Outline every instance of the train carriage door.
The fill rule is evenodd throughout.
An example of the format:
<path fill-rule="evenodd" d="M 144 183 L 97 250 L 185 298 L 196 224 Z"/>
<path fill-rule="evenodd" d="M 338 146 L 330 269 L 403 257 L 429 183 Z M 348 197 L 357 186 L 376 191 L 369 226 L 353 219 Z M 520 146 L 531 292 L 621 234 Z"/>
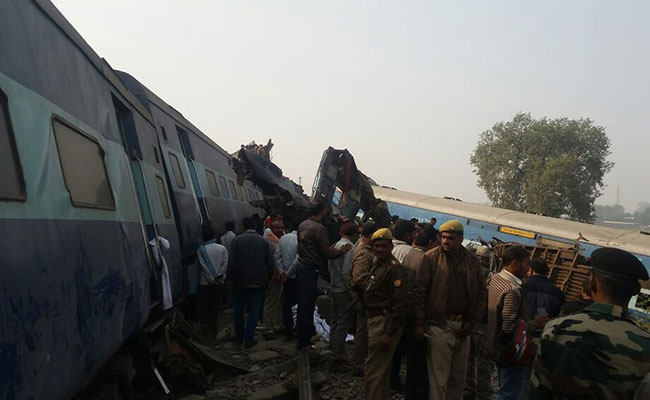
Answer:
<path fill-rule="evenodd" d="M 143 234 L 145 241 L 145 246 L 148 250 L 147 253 L 150 271 L 159 271 L 159 268 L 153 268 L 154 265 L 149 247 L 148 242 L 157 237 L 157 232 L 151 210 L 150 203 L 147 193 L 146 181 L 144 177 L 142 163 L 142 154 L 133 118 L 131 112 L 126 106 L 113 96 L 113 102 L 116 114 L 118 125 L 125 149 L 129 159 L 130 167 L 140 212 L 141 218 L 143 225 Z M 150 307 L 153 308 L 162 301 L 162 287 L 158 282 L 157 272 L 150 276 Z"/>
<path fill-rule="evenodd" d="M 143 222 L 146 230 L 147 242 L 156 237 L 156 231 L 147 193 L 147 189 L 142 166 L 142 154 L 132 114 L 128 108 L 113 96 L 113 102 L 120 131 L 123 141 L 125 149 L 129 157 L 131 171 L 134 183 Z"/>
<path fill-rule="evenodd" d="M 187 164 L 192 185 L 198 203 L 201 216 L 204 223 L 208 223 L 209 219 L 207 208 L 196 169 L 194 162 L 194 158 L 187 131 L 177 126 L 176 127 L 182 150 Z"/>

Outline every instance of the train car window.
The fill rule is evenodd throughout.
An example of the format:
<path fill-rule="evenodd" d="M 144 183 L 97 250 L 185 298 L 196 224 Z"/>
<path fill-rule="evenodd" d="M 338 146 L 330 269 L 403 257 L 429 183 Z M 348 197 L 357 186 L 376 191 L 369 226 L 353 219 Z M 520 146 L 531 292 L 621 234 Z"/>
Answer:
<path fill-rule="evenodd" d="M 168 141 L 168 139 L 166 131 L 164 127 L 162 126 L 160 126 L 162 136 L 165 141 Z"/>
<path fill-rule="evenodd" d="M 225 198 L 229 198 L 228 188 L 226 180 L 223 176 L 219 176 L 219 182 L 221 189 L 221 193 L 223 193 L 223 197 Z"/>
<path fill-rule="evenodd" d="M 5 200 L 24 201 L 26 198 L 24 178 L 16 146 L 8 108 L 8 99 L 1 90 L 0 92 L 0 199 Z"/>
<path fill-rule="evenodd" d="M 232 180 L 228 180 L 230 191 L 231 197 L 235 200 L 239 200 L 234 182 Z"/>
<path fill-rule="evenodd" d="M 179 161 L 177 157 L 177 156 L 170 152 L 169 153 L 169 159 L 172 166 L 172 168 L 176 183 L 179 188 L 185 188 L 185 183 L 180 165 Z"/>
<path fill-rule="evenodd" d="M 206 168 L 206 173 L 210 190 L 213 195 L 216 196 L 220 196 L 219 190 L 216 179 L 215 174 L 211 171 L 207 169 Z"/>
<path fill-rule="evenodd" d="M 53 120 L 53 127 L 65 184 L 69 192 L 74 206 L 115 210 L 115 202 L 104 159 L 104 151 L 95 139 L 86 135 L 56 116 Z"/>
<path fill-rule="evenodd" d="M 167 218 L 171 218 L 171 212 L 168 200 L 167 195 L 165 184 L 163 178 L 157 175 L 156 176 L 156 183 L 158 191 L 159 197 L 163 211 L 164 216 Z"/>

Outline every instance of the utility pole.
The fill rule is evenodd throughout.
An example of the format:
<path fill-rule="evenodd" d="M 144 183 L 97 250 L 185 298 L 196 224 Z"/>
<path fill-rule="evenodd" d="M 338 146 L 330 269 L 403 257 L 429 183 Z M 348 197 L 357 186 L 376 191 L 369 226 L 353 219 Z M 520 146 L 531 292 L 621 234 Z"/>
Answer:
<path fill-rule="evenodd" d="M 617 185 L 616 198 L 616 205 L 620 205 L 620 185 Z"/>

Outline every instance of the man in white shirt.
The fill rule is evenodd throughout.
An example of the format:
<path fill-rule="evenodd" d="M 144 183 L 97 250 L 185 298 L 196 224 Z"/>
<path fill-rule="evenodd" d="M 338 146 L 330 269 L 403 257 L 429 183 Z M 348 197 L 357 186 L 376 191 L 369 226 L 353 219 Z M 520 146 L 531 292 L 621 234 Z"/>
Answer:
<path fill-rule="evenodd" d="M 297 251 L 298 245 L 297 232 L 295 228 L 295 224 L 291 221 L 287 221 L 288 228 L 290 228 L 291 232 L 282 236 L 279 241 L 277 247 L 274 257 L 277 270 L 279 273 L 283 282 L 283 295 L 282 314 L 284 331 L 288 338 L 294 335 L 294 324 L 293 315 L 291 308 L 297 304 L 297 287 L 294 270 L 290 270 L 291 265 L 297 258 Z"/>
<path fill-rule="evenodd" d="M 413 250 L 412 243 L 413 243 L 416 230 L 416 226 L 414 222 L 410 220 L 399 219 L 395 222 L 392 254 L 402 265 L 407 255 Z M 405 345 L 403 337 L 399 343 L 393 357 L 393 362 L 391 370 L 391 388 L 401 393 L 404 389 L 404 385 L 401 380 L 400 374 Z"/>
<path fill-rule="evenodd" d="M 394 229 L 394 235 L 392 255 L 401 263 L 402 263 L 407 254 L 413 249 L 412 245 L 416 229 L 415 224 L 408 220 L 399 219 L 395 224 Z"/>
<path fill-rule="evenodd" d="M 344 356 L 344 345 L 350 326 L 349 312 L 351 300 L 351 289 L 350 284 L 352 277 L 352 271 L 353 251 L 349 251 L 342 257 L 328 261 L 328 265 L 331 281 L 331 287 L 330 292 L 333 302 L 331 329 L 331 350 L 336 359 Z M 338 250 L 347 244 L 353 246 L 356 241 L 358 232 L 358 228 L 354 222 L 349 220 L 344 220 L 340 225 L 340 229 L 341 239 L 333 247 Z"/>
<path fill-rule="evenodd" d="M 235 231 L 234 233 L 235 225 L 233 222 L 227 222 L 226 225 L 226 233 L 220 237 L 220 242 L 228 251 L 229 253 L 232 241 L 236 236 Z"/>
<path fill-rule="evenodd" d="M 218 319 L 218 300 L 223 289 L 226 276 L 228 261 L 228 253 L 225 246 L 217 243 L 214 237 L 214 230 L 208 226 L 203 228 L 203 235 L 204 243 L 200 245 L 197 251 L 197 260 L 195 266 L 195 271 L 199 270 L 198 276 L 198 287 L 196 293 L 197 314 L 202 325 L 210 329 L 216 328 Z"/>

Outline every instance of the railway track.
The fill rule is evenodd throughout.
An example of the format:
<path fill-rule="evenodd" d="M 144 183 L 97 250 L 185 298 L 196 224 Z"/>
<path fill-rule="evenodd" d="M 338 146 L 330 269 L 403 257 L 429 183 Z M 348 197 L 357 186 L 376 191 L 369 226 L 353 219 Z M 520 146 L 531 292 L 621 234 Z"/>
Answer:
<path fill-rule="evenodd" d="M 315 391 L 314 391 L 311 380 L 311 372 L 309 358 L 309 354 L 307 350 L 300 350 L 298 353 L 298 368 L 296 372 L 299 400 L 312 400 L 316 399 Z"/>

